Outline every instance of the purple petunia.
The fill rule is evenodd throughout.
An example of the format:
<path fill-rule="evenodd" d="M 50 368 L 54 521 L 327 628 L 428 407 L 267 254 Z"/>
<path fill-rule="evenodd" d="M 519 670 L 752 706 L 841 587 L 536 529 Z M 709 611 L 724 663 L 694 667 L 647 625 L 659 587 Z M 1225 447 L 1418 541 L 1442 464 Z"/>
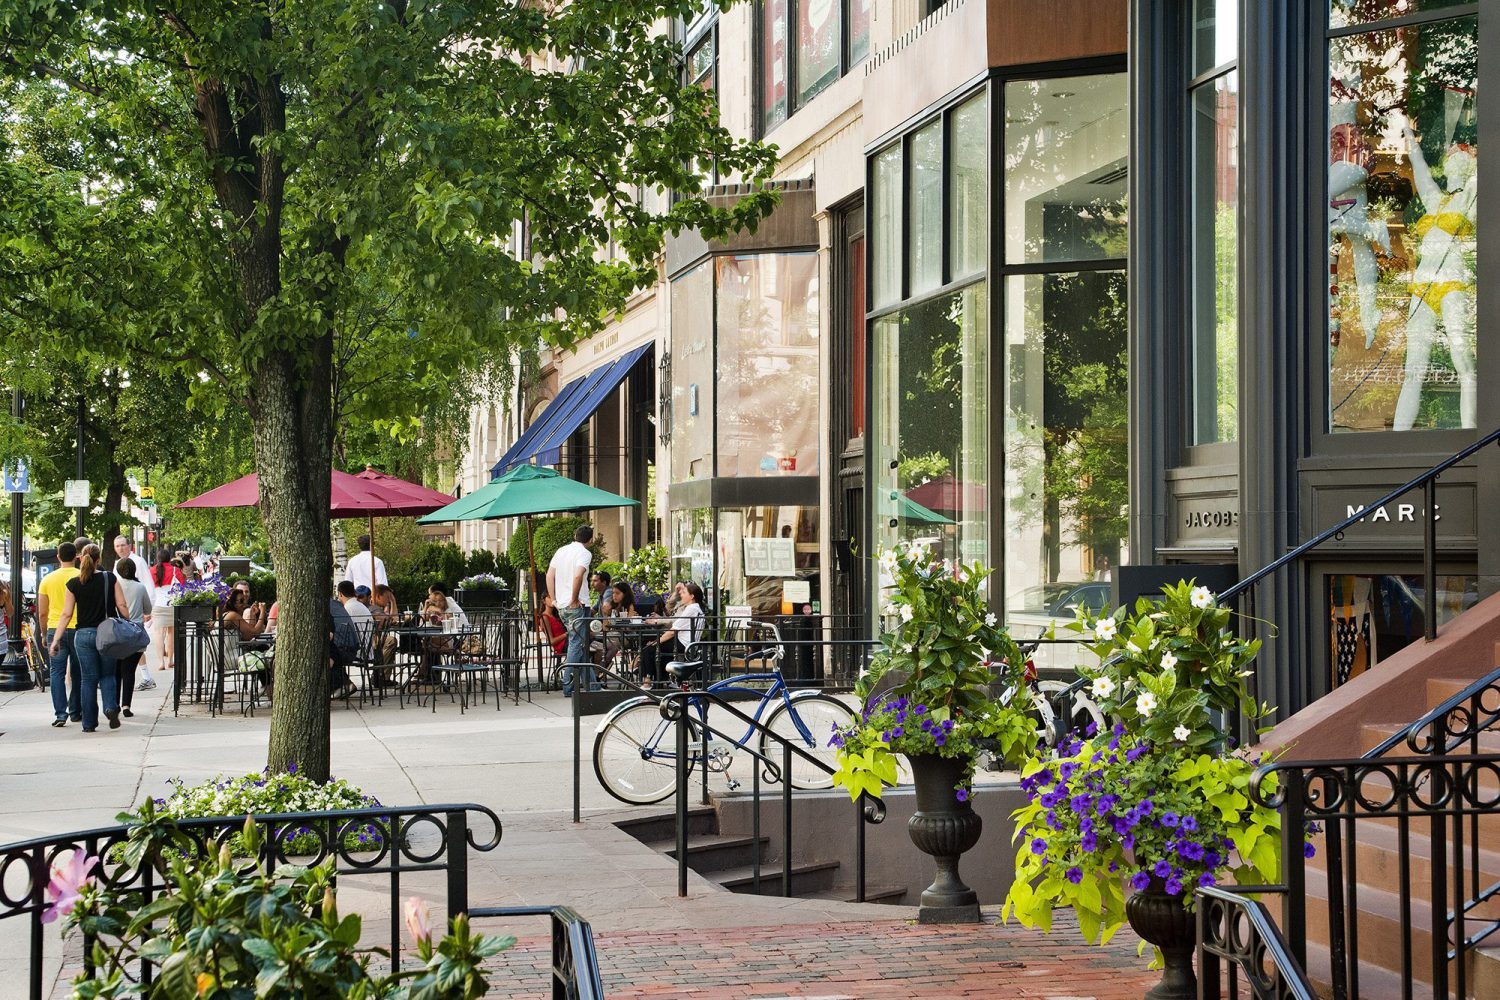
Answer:
<path fill-rule="evenodd" d="M 1310 842 L 1305 842 L 1303 850 L 1305 858 L 1310 859 L 1316 855 L 1316 849 L 1314 844 Z"/>
<path fill-rule="evenodd" d="M 1126 754 L 1126 759 L 1127 763 L 1133 762 L 1145 754 L 1149 752 L 1149 748 L 1143 746 L 1130 749 Z"/>
<path fill-rule="evenodd" d="M 1198 878 L 1198 885 L 1201 887 L 1209 887 L 1216 884 L 1216 879 L 1211 873 L 1205 872 Z"/>
<path fill-rule="evenodd" d="M 954 723 L 952 719 L 942 721 L 942 729 L 946 732 L 951 732 L 954 727 Z"/>
<path fill-rule="evenodd" d="M 1195 841 L 1185 841 L 1180 844 L 1178 851 L 1181 856 L 1194 861 L 1204 860 L 1205 850 L 1201 844 Z"/>
<path fill-rule="evenodd" d="M 1164 884 L 1164 888 L 1167 894 L 1172 895 L 1177 895 L 1181 893 L 1182 889 L 1182 882 L 1174 876 L 1167 879 Z"/>
<path fill-rule="evenodd" d="M 969 791 L 964 788 L 958 788 L 956 791 L 956 798 L 958 802 L 966 802 L 969 798 Z"/>
<path fill-rule="evenodd" d="M 1152 871 L 1157 877 L 1166 878 L 1172 874 L 1172 866 L 1165 860 L 1160 860 L 1153 866 Z"/>
<path fill-rule="evenodd" d="M 1198 828 L 1198 822 L 1192 815 L 1186 815 L 1182 817 L 1181 826 L 1182 830 L 1190 833 L 1195 832 Z"/>
<path fill-rule="evenodd" d="M 1098 733 L 1098 725 L 1095 721 L 1090 721 L 1085 728 L 1085 735 L 1090 738 L 1092 738 Z"/>
<path fill-rule="evenodd" d="M 927 706 L 924 704 L 918 704 L 913 711 L 917 714 L 925 714 L 927 711 Z"/>
<path fill-rule="evenodd" d="M 1146 889 L 1150 883 L 1150 875 L 1145 871 L 1140 871 L 1131 877 L 1131 887 L 1138 891 Z"/>
<path fill-rule="evenodd" d="M 1061 778 L 1064 780 L 1070 779 L 1077 769 L 1077 765 L 1072 761 L 1064 761 L 1060 766 L 1059 771 Z"/>
<path fill-rule="evenodd" d="M 1047 843 L 1043 838 L 1037 837 L 1032 840 L 1030 846 L 1033 854 L 1039 855 L 1044 854 L 1047 848 Z"/>
<path fill-rule="evenodd" d="M 1086 852 L 1092 852 L 1097 850 L 1098 845 L 1097 834 L 1090 832 L 1082 835 L 1080 842 L 1080 848 Z"/>
<path fill-rule="evenodd" d="M 1178 826 L 1180 822 L 1180 817 L 1175 812 L 1167 811 L 1160 817 L 1160 824 L 1169 828 L 1174 828 Z"/>
<path fill-rule="evenodd" d="M 1070 867 L 1065 874 L 1067 879 L 1075 885 L 1081 883 L 1083 876 L 1082 870 L 1077 867 Z"/>
<path fill-rule="evenodd" d="M 947 738 L 945 734 L 940 732 L 935 735 L 935 743 L 939 748 L 945 745 Z"/>

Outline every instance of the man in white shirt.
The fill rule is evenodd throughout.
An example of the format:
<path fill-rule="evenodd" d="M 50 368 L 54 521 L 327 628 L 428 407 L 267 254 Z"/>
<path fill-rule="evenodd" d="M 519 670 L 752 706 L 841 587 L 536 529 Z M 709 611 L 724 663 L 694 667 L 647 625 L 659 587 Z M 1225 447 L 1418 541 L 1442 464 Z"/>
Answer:
<path fill-rule="evenodd" d="M 548 593 L 552 595 L 566 630 L 568 638 L 565 663 L 578 664 L 584 690 L 598 690 L 588 648 L 590 614 L 588 588 L 588 571 L 593 556 L 588 547 L 594 535 L 592 527 L 585 524 L 576 529 L 573 542 L 558 549 L 550 561 L 546 576 Z M 561 674 L 564 697 L 572 697 L 575 667 L 565 667 Z"/>
<path fill-rule="evenodd" d="M 148 597 L 152 597 L 154 605 L 155 589 L 150 566 L 144 558 L 135 552 L 128 536 L 121 534 L 114 541 L 114 549 L 118 560 L 130 560 L 136 567 L 136 581 L 141 583 L 145 587 Z"/>
<path fill-rule="evenodd" d="M 385 566 L 382 560 L 374 556 L 371 550 L 371 540 L 368 534 L 359 536 L 358 541 L 360 552 L 350 560 L 347 572 L 347 579 L 357 588 L 361 586 L 368 587 L 373 594 L 376 585 L 389 585 Z"/>

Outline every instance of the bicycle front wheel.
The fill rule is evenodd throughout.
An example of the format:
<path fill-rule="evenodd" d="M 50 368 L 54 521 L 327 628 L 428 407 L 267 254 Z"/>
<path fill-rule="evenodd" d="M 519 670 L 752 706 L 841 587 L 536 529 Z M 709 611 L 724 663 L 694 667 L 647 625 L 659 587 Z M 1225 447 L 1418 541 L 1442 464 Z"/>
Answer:
<path fill-rule="evenodd" d="M 782 743 L 768 734 L 775 734 L 822 763 L 831 771 L 835 766 L 836 750 L 829 742 L 835 727 L 846 728 L 854 718 L 853 709 L 831 695 L 817 694 L 798 698 L 777 707 L 766 720 L 767 734 L 762 734 L 760 752 L 781 767 L 783 760 Z M 832 787 L 832 774 L 794 752 L 791 756 L 791 779 L 793 787 L 805 790 Z"/>
<path fill-rule="evenodd" d="M 677 763 L 674 725 L 663 718 L 657 705 L 651 702 L 644 702 L 627 708 L 611 719 L 597 735 L 594 746 L 594 767 L 599 783 L 614 797 L 629 804 L 650 804 L 669 798 L 675 792 Z M 685 763 L 690 773 L 695 761 L 691 753 Z"/>

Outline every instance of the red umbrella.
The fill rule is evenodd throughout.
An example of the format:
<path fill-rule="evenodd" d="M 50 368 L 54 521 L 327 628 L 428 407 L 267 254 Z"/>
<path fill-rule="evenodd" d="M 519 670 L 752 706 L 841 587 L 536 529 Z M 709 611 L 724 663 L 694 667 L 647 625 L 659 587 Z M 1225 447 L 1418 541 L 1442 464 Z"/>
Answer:
<path fill-rule="evenodd" d="M 987 506 L 987 492 L 984 483 L 958 483 L 951 472 L 906 490 L 905 495 L 908 499 L 934 511 L 959 512 L 966 510 L 984 510 Z"/>
<path fill-rule="evenodd" d="M 454 501 L 452 496 L 375 470 L 367 466 L 363 473 L 353 474 L 331 469 L 331 515 L 335 518 L 368 517 L 373 552 L 373 521 L 375 516 L 417 516 L 433 512 Z M 215 508 L 256 506 L 259 500 L 257 475 L 250 474 L 176 505 L 180 508 Z"/>

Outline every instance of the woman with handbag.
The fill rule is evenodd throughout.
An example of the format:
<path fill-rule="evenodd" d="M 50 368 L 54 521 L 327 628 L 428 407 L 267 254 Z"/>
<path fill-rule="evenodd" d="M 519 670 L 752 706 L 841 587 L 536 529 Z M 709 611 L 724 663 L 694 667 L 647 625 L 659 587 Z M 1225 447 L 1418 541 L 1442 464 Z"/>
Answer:
<path fill-rule="evenodd" d="M 115 569 L 117 592 L 120 598 L 117 607 L 121 615 L 144 630 L 148 630 L 153 616 L 153 601 L 144 584 L 136 580 L 137 568 L 131 558 L 117 560 Z M 132 704 L 137 669 L 144 654 L 144 649 L 116 659 L 116 676 L 122 715 L 127 718 L 133 717 Z"/>
<path fill-rule="evenodd" d="M 79 564 L 79 576 L 67 581 L 62 617 L 65 622 L 77 611 L 74 644 L 80 666 L 81 680 L 80 685 L 83 733 L 97 732 L 101 697 L 104 713 L 112 730 L 120 726 L 120 714 L 114 660 L 103 656 L 98 647 L 98 631 L 112 610 L 125 602 L 113 573 L 98 570 L 100 554 L 98 546 L 91 544 L 84 548 Z M 50 647 L 51 655 L 56 657 L 63 633 L 60 629 L 55 631 Z"/>

